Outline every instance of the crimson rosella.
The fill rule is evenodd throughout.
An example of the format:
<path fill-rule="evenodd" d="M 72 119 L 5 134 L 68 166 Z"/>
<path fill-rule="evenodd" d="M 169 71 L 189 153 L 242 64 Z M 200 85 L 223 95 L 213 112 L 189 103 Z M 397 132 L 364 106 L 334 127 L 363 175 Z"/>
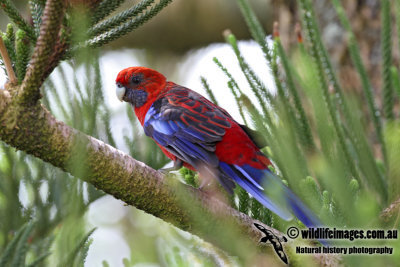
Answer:
<path fill-rule="evenodd" d="M 280 179 L 269 170 L 270 161 L 260 150 L 260 143 L 255 136 L 255 132 L 247 127 L 236 122 L 225 110 L 211 102 L 196 92 L 169 81 L 160 72 L 144 67 L 130 67 L 119 72 L 116 81 L 118 98 L 131 104 L 137 117 L 144 129 L 145 134 L 153 139 L 170 159 L 174 161 L 174 167 L 179 168 L 184 166 L 190 169 L 199 171 L 201 176 L 211 176 L 219 181 L 227 191 L 232 192 L 236 183 L 248 192 L 263 205 L 284 219 L 289 220 L 293 218 L 293 214 L 308 227 L 316 227 L 320 225 L 318 220 L 312 213 L 288 187 L 284 185 Z"/>

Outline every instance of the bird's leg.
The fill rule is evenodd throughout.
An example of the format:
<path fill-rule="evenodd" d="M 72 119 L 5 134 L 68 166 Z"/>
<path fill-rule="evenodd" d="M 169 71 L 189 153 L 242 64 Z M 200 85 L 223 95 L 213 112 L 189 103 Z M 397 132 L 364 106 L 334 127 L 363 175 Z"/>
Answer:
<path fill-rule="evenodd" d="M 173 167 L 167 168 L 165 168 L 159 169 L 159 171 L 165 174 L 168 174 L 169 172 L 178 170 L 182 168 L 183 166 L 183 161 L 179 159 L 176 159 L 174 162 Z"/>
<path fill-rule="evenodd" d="M 198 188 L 198 189 L 203 190 L 211 185 L 213 181 L 211 176 L 206 175 L 204 176 L 200 176 L 199 179 L 200 177 L 199 181 L 200 179 L 200 184 Z"/>
<path fill-rule="evenodd" d="M 216 170 L 213 168 L 209 166 L 205 165 L 202 165 L 198 166 L 200 184 L 198 188 L 199 189 L 205 191 L 205 190 L 210 191 L 214 191 L 216 186 L 214 177 L 215 178 L 218 175 Z"/>

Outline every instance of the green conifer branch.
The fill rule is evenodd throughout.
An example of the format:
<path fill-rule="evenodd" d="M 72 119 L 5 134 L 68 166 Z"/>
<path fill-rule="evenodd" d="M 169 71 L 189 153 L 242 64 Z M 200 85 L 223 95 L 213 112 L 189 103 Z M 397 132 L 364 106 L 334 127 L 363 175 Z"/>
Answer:
<path fill-rule="evenodd" d="M 13 25 L 10 22 L 7 26 L 7 28 L 6 33 L 1 33 L 2 39 L 3 37 L 4 44 L 6 48 L 12 65 L 14 66 L 14 64 L 16 60 L 15 41 L 15 34 Z"/>
<path fill-rule="evenodd" d="M 344 135 L 339 123 L 335 107 L 334 106 L 330 97 L 329 88 L 327 83 L 325 79 L 325 74 L 326 74 L 324 66 L 326 66 L 326 60 L 325 56 L 321 52 L 321 42 L 319 42 L 317 31 L 314 22 L 313 13 L 310 6 L 309 1 L 305 0 L 300 0 L 300 5 L 303 11 L 302 21 L 305 26 L 310 44 L 311 54 L 317 68 L 319 86 L 323 93 L 324 100 L 326 105 L 332 122 L 337 136 L 339 141 L 339 144 L 347 165 L 352 176 L 358 179 L 360 179 L 356 169 L 355 163 L 350 155 L 349 147 L 347 147 Z"/>
<path fill-rule="evenodd" d="M 333 4 L 340 20 L 347 33 L 349 40 L 349 51 L 354 65 L 358 73 L 362 84 L 362 88 L 365 96 L 367 100 L 369 110 L 375 129 L 382 151 L 382 152 L 385 157 L 385 146 L 383 142 L 382 129 L 381 120 L 374 99 L 374 95 L 371 83 L 368 77 L 368 75 L 360 55 L 360 49 L 358 45 L 350 24 L 350 23 L 340 2 L 340 0 L 333 0 Z"/>
<path fill-rule="evenodd" d="M 13 84 L 17 83 L 17 78 L 13 69 L 12 63 L 12 59 L 10 57 L 8 52 L 7 43 L 3 41 L 3 38 L 6 38 L 5 35 L 1 34 L 0 35 L 0 54 L 2 61 L 3 64 L 6 70 L 8 77 L 10 83 Z"/>
<path fill-rule="evenodd" d="M 292 70 L 290 66 L 289 60 L 285 52 L 281 43 L 280 38 L 275 40 L 276 43 L 277 53 L 281 59 L 282 65 L 286 75 L 287 88 L 294 101 L 294 105 L 297 111 L 297 115 L 299 116 L 299 120 L 301 125 L 300 128 L 300 137 L 307 149 L 308 150 L 315 150 L 315 145 L 311 131 L 311 128 L 305 113 L 297 88 L 295 84 L 293 75 Z"/>
<path fill-rule="evenodd" d="M 24 266 L 25 264 L 25 259 L 27 254 L 28 248 L 28 238 L 29 238 L 35 224 L 32 222 L 30 222 L 25 229 L 19 239 L 17 245 L 15 249 L 13 260 L 10 265 L 11 266 Z"/>
<path fill-rule="evenodd" d="M 248 126 L 248 123 L 246 117 L 244 113 L 242 104 L 241 103 L 241 97 L 240 97 L 236 94 L 234 94 L 235 100 L 235 101 L 237 104 L 239 111 L 239 113 L 244 123 L 244 124 Z M 231 91 L 232 92 L 236 92 L 237 89 L 238 91 L 237 83 L 236 86 L 234 81 L 230 80 L 227 83 L 228 87 Z"/>
<path fill-rule="evenodd" d="M 265 103 L 267 99 L 271 100 L 271 97 L 267 90 L 265 86 L 257 76 L 255 73 L 247 63 L 243 57 L 238 47 L 236 39 L 234 35 L 229 32 L 226 36 L 226 40 L 231 46 L 236 56 L 243 73 L 244 73 L 249 85 L 257 99 L 263 111 L 264 116 L 268 116 L 268 111 Z M 264 99 L 261 94 L 261 92 L 265 97 Z"/>
<path fill-rule="evenodd" d="M 42 21 L 42 16 L 46 1 L 47 0 L 30 0 L 29 2 L 32 19 L 33 25 L 34 25 L 35 35 L 39 35 L 40 26 Z"/>
<path fill-rule="evenodd" d="M 214 104 L 219 105 L 217 100 L 207 81 L 205 77 L 201 76 L 201 78 L 200 76 L 201 82 L 203 86 L 206 91 L 206 92 L 210 99 Z"/>
<path fill-rule="evenodd" d="M 323 69 L 323 72 L 319 71 L 320 80 L 323 79 L 324 72 L 329 82 L 330 81 L 336 95 L 335 99 L 331 99 L 328 91 L 324 90 L 324 98 L 328 99 L 326 102 L 335 129 L 340 136 L 339 141 L 344 152 L 346 160 L 347 162 L 350 157 L 350 148 L 346 146 L 345 140 L 346 132 L 348 138 L 354 146 L 357 158 L 353 159 L 349 166 L 353 174 L 358 174 L 355 169 L 359 166 L 360 170 L 367 179 L 371 187 L 375 190 L 383 194 L 383 200 L 386 200 L 386 183 L 384 178 L 378 170 L 372 152 L 365 135 L 361 134 L 362 128 L 359 120 L 349 110 L 347 102 L 339 85 L 326 50 L 322 42 L 316 22 L 315 15 L 309 0 L 302 1 L 302 6 L 305 12 L 309 12 L 304 16 L 306 28 L 313 34 L 313 37 L 310 36 L 310 43 L 314 46 L 318 48 L 310 53 L 313 57 L 317 54 L 317 59 L 320 59 L 320 66 L 316 66 Z M 344 117 L 350 130 L 346 129 L 343 123 L 340 123 L 340 117 L 338 113 L 335 117 L 329 107 L 329 102 L 333 103 L 334 100 L 343 111 Z M 383 154 L 385 158 L 385 147 L 382 146 Z"/>
<path fill-rule="evenodd" d="M 301 180 L 300 183 L 301 188 L 303 192 L 304 199 L 309 206 L 314 210 L 318 210 L 322 205 L 322 193 L 319 188 L 314 178 L 310 176 L 307 176 L 307 177 Z"/>
<path fill-rule="evenodd" d="M 14 43 L 4 34 L 0 34 L 2 35 L 2 39 L 7 50 L 11 64 L 14 65 L 14 64 L 16 60 L 16 55 Z"/>
<path fill-rule="evenodd" d="M 19 13 L 15 6 L 8 0 L 0 0 L 0 6 L 11 20 L 21 29 L 24 30 L 32 41 L 35 42 L 37 37 L 36 36 L 35 32 L 32 26 L 29 25 L 22 17 Z"/>
<path fill-rule="evenodd" d="M 330 58 L 326 49 L 322 41 L 322 38 L 317 24 L 316 17 L 315 13 L 310 0 L 305 0 L 300 2 L 303 7 L 303 10 L 309 13 L 304 17 L 307 19 L 306 24 L 307 22 L 306 28 L 311 31 L 315 39 L 309 41 L 314 42 L 317 49 L 318 55 L 322 63 L 323 70 L 328 81 L 328 82 L 333 88 L 336 94 L 335 93 L 336 102 L 343 113 L 345 119 L 347 120 L 349 116 L 350 112 L 348 108 L 344 99 L 343 91 L 340 85 L 337 77 L 334 71 Z"/>
<path fill-rule="evenodd" d="M 71 125 L 72 123 L 69 119 L 69 118 L 71 115 L 71 113 L 67 111 L 67 110 L 64 104 L 62 103 L 60 94 L 58 94 L 55 86 L 51 79 L 48 79 L 45 84 L 46 86 L 49 90 L 44 92 L 47 97 L 46 96 L 47 100 L 49 98 L 47 94 L 52 93 L 53 98 L 55 106 L 60 109 L 62 117 L 66 122 L 67 123 Z"/>
<path fill-rule="evenodd" d="M 101 34 L 86 42 L 83 46 L 84 47 L 88 46 L 93 48 L 101 46 L 110 42 L 132 31 L 145 23 L 156 15 L 170 3 L 173 1 L 171 0 L 159 0 L 161 1 L 142 14 L 133 19 L 122 24 L 112 29 L 107 32 Z"/>
<path fill-rule="evenodd" d="M 125 2 L 125 0 L 103 0 L 96 8 L 92 17 L 92 22 L 93 24 L 97 24 L 100 21 L 106 17 L 119 7 L 121 4 Z"/>
<path fill-rule="evenodd" d="M 243 213 L 248 214 L 249 209 L 250 205 L 250 198 L 249 193 L 242 188 L 240 187 L 236 187 L 234 191 L 238 195 L 239 201 L 238 210 Z"/>
<path fill-rule="evenodd" d="M 392 36 L 391 27 L 391 5 L 389 0 L 382 0 L 381 14 L 382 24 L 382 66 L 383 88 L 383 108 L 384 114 L 387 120 L 393 120 L 394 118 L 393 107 L 394 109 L 394 99 L 393 88 L 390 69 L 392 65 L 392 41 L 391 34 Z"/>
<path fill-rule="evenodd" d="M 289 136 L 288 141 L 290 140 L 294 141 L 299 139 L 301 142 L 301 126 L 299 125 L 300 121 L 296 118 L 293 106 L 290 102 L 286 93 L 287 90 L 279 78 L 279 69 L 277 61 L 277 52 L 276 54 L 277 47 L 277 43 L 274 43 L 274 47 L 272 57 L 271 67 L 272 67 L 273 76 L 276 77 L 275 82 L 277 88 L 278 98 L 274 100 L 276 107 L 280 107 L 279 111 L 281 122 L 289 122 L 285 124 L 286 128 L 287 135 Z M 291 153 L 300 161 L 303 162 L 302 167 L 303 165 L 302 171 L 303 169 L 305 175 L 309 173 L 308 171 L 307 162 L 304 160 L 305 156 L 299 148 L 297 144 L 293 144 Z M 274 128 L 274 132 L 273 135 L 280 135 L 279 130 Z M 284 166 L 279 166 L 282 168 Z"/>
<path fill-rule="evenodd" d="M 335 91 L 334 99 L 329 99 L 329 90 L 323 89 L 324 96 L 327 100 L 326 104 L 332 105 L 332 109 L 336 104 L 342 112 L 345 120 L 347 122 L 346 126 L 352 127 L 351 114 L 350 110 L 345 100 L 343 92 L 333 69 L 331 61 L 327 51 L 323 43 L 316 21 L 316 16 L 311 3 L 309 0 L 302 0 L 301 4 L 304 14 L 302 22 L 309 33 L 312 32 L 312 38 L 309 34 L 309 40 L 315 47 L 311 53 L 314 59 L 316 56 L 320 61 L 322 72 L 320 72 L 321 77 L 320 78 L 324 80 L 327 79 L 330 87 Z M 330 114 L 333 119 L 333 122 L 335 130 L 341 137 L 339 137 L 339 141 L 344 152 L 346 161 L 350 159 L 349 149 L 346 148 L 344 131 L 345 124 L 339 124 L 340 119 L 339 112 L 335 115 L 335 110 L 328 108 Z M 355 163 L 349 163 L 349 166 L 352 173 L 355 174 Z M 358 142 L 357 138 L 352 131 L 346 131 L 353 136 L 349 137 L 349 138 Z M 329 104 L 329 102 L 335 102 Z"/>
<path fill-rule="evenodd" d="M 111 122 L 111 117 L 109 112 L 107 111 L 103 113 L 102 118 L 103 123 L 104 121 L 105 132 L 107 139 L 106 138 L 107 143 L 114 147 L 116 147 L 116 143 L 114 138 L 112 134 L 110 122 Z"/>
<path fill-rule="evenodd" d="M 13 24 L 9 23 L 10 24 L 7 24 L 6 34 L 5 34 L 8 40 L 13 44 L 14 44 L 15 40 L 15 33 Z"/>
<path fill-rule="evenodd" d="M 242 12 L 241 12 L 245 19 L 247 25 L 250 31 L 252 36 L 260 46 L 269 65 L 272 60 L 272 57 L 265 39 L 266 35 L 263 29 L 254 12 L 250 6 L 247 0 L 237 0 L 237 1 Z"/>
<path fill-rule="evenodd" d="M 392 66 L 391 71 L 393 83 L 393 86 L 397 93 L 397 95 L 400 99 L 400 79 L 399 70 L 394 66 Z"/>
<path fill-rule="evenodd" d="M 16 34 L 16 42 L 15 46 L 16 50 L 16 64 L 15 68 L 17 73 L 18 81 L 21 82 L 25 76 L 26 71 L 27 67 L 30 57 L 30 44 L 25 32 L 22 30 L 18 30 Z"/>
<path fill-rule="evenodd" d="M 88 35 L 91 36 L 96 36 L 106 32 L 113 28 L 120 26 L 123 23 L 127 21 L 135 19 L 135 17 L 143 11 L 154 3 L 154 0 L 142 0 L 142 1 L 130 8 L 96 25 L 92 28 L 89 31 Z"/>
<path fill-rule="evenodd" d="M 395 11 L 396 27 L 398 43 L 398 51 L 400 51 L 400 0 L 395 0 Z"/>
<path fill-rule="evenodd" d="M 7 263 L 10 262 L 18 244 L 21 237 L 25 232 L 28 227 L 31 223 L 29 223 L 24 225 L 23 225 L 15 234 L 12 240 L 8 243 L 6 247 L 3 251 L 0 260 L 0 266 L 6 266 Z"/>
<path fill-rule="evenodd" d="M 32 267 L 43 266 L 43 261 L 52 254 L 52 253 L 48 251 L 39 256 L 32 262 L 28 265 L 26 266 L 28 267 Z"/>
<path fill-rule="evenodd" d="M 258 220 L 262 220 L 262 218 L 261 216 L 263 211 L 263 207 L 256 199 L 252 198 L 251 201 L 250 209 L 251 217 Z"/>
<path fill-rule="evenodd" d="M 90 243 L 90 238 L 91 236 L 97 228 L 93 228 L 86 234 L 84 236 L 76 245 L 66 256 L 64 260 L 60 265 L 61 266 L 67 266 L 72 264 L 70 263 L 76 263 L 76 259 L 78 259 L 79 254 L 85 250 L 85 243 L 86 245 L 89 241 Z"/>
<path fill-rule="evenodd" d="M 40 93 L 39 89 L 43 81 L 43 74 L 49 62 L 49 58 L 52 53 L 57 40 L 54 36 L 58 36 L 60 30 L 66 4 L 65 1 L 47 0 L 42 20 L 42 24 L 40 30 L 40 35 L 37 42 L 25 77 L 21 85 L 19 99 L 20 103 L 35 103 L 40 97 Z"/>
<path fill-rule="evenodd" d="M 230 73 L 225 66 L 223 66 L 221 62 L 215 57 L 214 56 L 213 60 L 216 64 L 224 73 L 229 79 L 227 85 L 228 83 L 228 88 L 230 88 L 231 92 L 234 97 L 236 102 L 239 109 L 239 114 L 240 112 L 241 117 L 246 125 L 247 125 L 247 121 L 244 114 L 239 95 L 243 95 L 243 93 L 238 85 L 236 81 Z"/>

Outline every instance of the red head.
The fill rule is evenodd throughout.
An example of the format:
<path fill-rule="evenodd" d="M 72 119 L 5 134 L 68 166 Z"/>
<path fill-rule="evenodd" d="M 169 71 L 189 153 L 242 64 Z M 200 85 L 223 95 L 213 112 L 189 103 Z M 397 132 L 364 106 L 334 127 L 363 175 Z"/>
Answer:
<path fill-rule="evenodd" d="M 130 103 L 136 107 L 134 108 L 138 108 L 144 105 L 148 100 L 153 99 L 163 90 L 166 84 L 166 78 L 160 73 L 154 70 L 148 68 L 142 67 L 131 67 L 120 71 L 117 77 L 116 81 L 117 89 L 116 87 L 117 96 L 121 101 L 125 101 Z"/>

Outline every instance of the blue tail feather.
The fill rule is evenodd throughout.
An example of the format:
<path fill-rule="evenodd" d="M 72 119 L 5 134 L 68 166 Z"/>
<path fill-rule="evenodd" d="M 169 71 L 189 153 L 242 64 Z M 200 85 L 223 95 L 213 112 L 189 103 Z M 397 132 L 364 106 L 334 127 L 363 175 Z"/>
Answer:
<path fill-rule="evenodd" d="M 279 178 L 267 169 L 261 170 L 254 168 L 249 165 L 238 166 L 234 165 L 230 165 L 220 161 L 220 169 L 228 176 L 249 193 L 263 205 L 285 220 L 291 220 L 295 216 L 305 225 L 310 228 L 315 227 L 319 227 L 322 225 L 320 222 L 310 209 L 285 185 L 283 183 Z"/>

